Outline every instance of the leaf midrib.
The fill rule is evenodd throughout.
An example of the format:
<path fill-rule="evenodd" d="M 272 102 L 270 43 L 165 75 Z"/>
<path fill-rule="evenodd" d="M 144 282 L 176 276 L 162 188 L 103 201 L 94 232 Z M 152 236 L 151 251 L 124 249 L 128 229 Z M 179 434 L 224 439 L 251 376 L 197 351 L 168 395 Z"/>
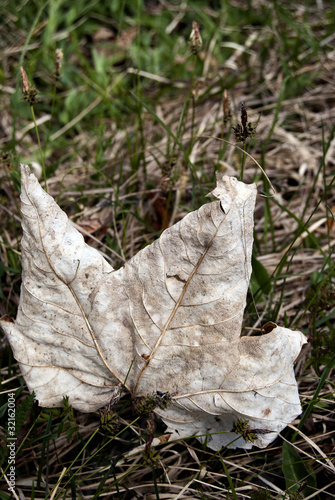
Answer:
<path fill-rule="evenodd" d="M 189 283 L 192 281 L 193 277 L 199 268 L 206 255 L 210 248 L 213 242 L 216 237 L 219 230 L 226 217 L 228 212 L 223 215 L 224 216 L 207 246 L 205 250 L 200 257 L 198 261 L 185 284 L 179 298 L 174 307 L 163 329 L 152 350 L 141 371 L 139 375 L 133 392 L 136 393 L 137 390 L 142 377 L 144 373 L 148 367 L 157 350 L 161 344 L 163 338 L 181 303 L 186 292 L 188 288 Z"/>

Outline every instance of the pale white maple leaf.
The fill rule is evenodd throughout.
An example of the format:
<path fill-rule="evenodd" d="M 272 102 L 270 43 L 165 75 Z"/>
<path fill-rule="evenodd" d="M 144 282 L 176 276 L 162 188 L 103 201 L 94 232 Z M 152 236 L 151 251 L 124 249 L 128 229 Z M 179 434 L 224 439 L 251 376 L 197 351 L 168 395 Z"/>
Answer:
<path fill-rule="evenodd" d="M 19 308 L 15 322 L 6 316 L 0 320 L 29 389 L 34 390 L 40 405 L 48 407 L 60 406 L 66 394 L 72 406 L 86 412 L 96 410 L 109 403 L 115 389 L 121 383 L 136 397 L 167 391 L 173 398 L 167 409 L 156 408 L 156 412 L 166 424 L 172 439 L 196 435 L 217 451 L 221 446 L 251 448 L 247 433 L 254 430 L 254 445 L 265 447 L 274 440 L 280 431 L 300 414 L 301 410 L 293 363 L 306 339 L 302 333 L 277 326 L 268 334 L 255 337 L 240 337 L 242 322 L 250 276 L 253 235 L 253 218 L 257 186 L 244 184 L 231 177 L 217 174 L 217 186 L 211 195 L 219 200 L 204 205 L 164 232 L 158 240 L 142 250 L 119 270 L 114 271 L 98 251 L 88 246 L 56 203 L 42 188 L 27 166 L 21 166 L 22 183 L 21 203 L 23 235 L 22 242 L 22 284 Z M 241 421 L 246 422 L 248 431 L 242 436 L 232 431 L 234 424 Z"/>

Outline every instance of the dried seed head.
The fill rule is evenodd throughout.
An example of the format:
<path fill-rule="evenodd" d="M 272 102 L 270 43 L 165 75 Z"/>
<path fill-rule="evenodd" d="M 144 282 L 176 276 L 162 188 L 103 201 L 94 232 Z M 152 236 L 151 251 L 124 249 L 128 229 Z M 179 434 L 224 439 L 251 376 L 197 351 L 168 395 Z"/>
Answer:
<path fill-rule="evenodd" d="M 244 130 L 247 126 L 248 118 L 246 107 L 244 103 L 245 102 L 241 102 L 241 123 Z"/>
<path fill-rule="evenodd" d="M 250 429 L 248 420 L 244 421 L 240 419 L 234 422 L 232 431 L 242 436 L 246 442 L 250 442 L 253 443 L 256 438 L 256 437 L 255 433 L 251 430 Z"/>
<path fill-rule="evenodd" d="M 226 124 L 231 118 L 232 114 L 230 109 L 230 105 L 228 97 L 228 93 L 226 89 L 224 89 L 223 111 L 224 119 L 224 124 Z"/>
<path fill-rule="evenodd" d="M 172 171 L 175 166 L 177 162 L 178 158 L 176 155 L 172 155 L 168 161 L 161 165 L 161 171 L 163 176 L 170 176 Z"/>
<path fill-rule="evenodd" d="M 198 54 L 202 46 L 202 40 L 198 24 L 195 20 L 192 24 L 192 29 L 190 37 L 190 47 L 191 51 L 194 55 Z"/>
<path fill-rule="evenodd" d="M 100 416 L 100 429 L 104 431 L 108 431 L 113 434 L 118 430 L 120 425 L 119 422 L 118 416 L 117 414 L 110 411 L 109 406 L 108 408 L 107 406 L 102 409 L 99 410 Z"/>
<path fill-rule="evenodd" d="M 1 163 L 6 169 L 10 169 L 11 167 L 11 155 L 9 151 L 5 151 L 1 152 Z"/>
<path fill-rule="evenodd" d="M 242 101 L 241 106 L 241 124 L 237 124 L 237 125 L 233 127 L 233 129 L 235 136 L 235 140 L 238 142 L 244 142 L 247 138 L 252 137 L 255 135 L 256 131 L 256 124 L 251 124 L 253 123 L 248 122 L 248 117 L 246 107 L 244 103 Z"/>
<path fill-rule="evenodd" d="M 146 396 L 134 398 L 133 403 L 133 407 L 138 415 L 142 416 L 148 416 L 153 412 L 157 405 L 156 400 L 156 395 L 154 394 L 150 394 Z"/>
<path fill-rule="evenodd" d="M 109 405 L 109 411 L 113 411 L 120 398 L 121 393 L 121 389 L 122 385 L 120 382 L 117 387 L 114 390 L 111 397 Z"/>
<path fill-rule="evenodd" d="M 23 67 L 20 67 L 22 83 L 23 83 L 23 89 L 25 92 L 29 92 L 30 86 L 27 76 L 27 75 Z"/>
<path fill-rule="evenodd" d="M 58 79 L 61 73 L 61 70 L 63 58 L 64 57 L 62 49 L 56 49 L 56 55 L 55 66 L 55 70 L 54 75 L 56 79 Z"/>
<path fill-rule="evenodd" d="M 37 103 L 38 102 L 37 95 L 38 92 L 36 88 L 30 85 L 28 79 L 27 75 L 22 66 L 20 69 L 21 73 L 21 77 L 23 86 L 23 100 L 27 101 L 31 106 Z"/>
<path fill-rule="evenodd" d="M 171 404 L 173 395 L 168 392 L 162 392 L 158 391 L 152 394 L 148 394 L 147 396 L 135 398 L 133 401 L 133 406 L 135 410 L 139 415 L 143 416 L 147 416 L 151 414 L 157 406 L 162 409 L 166 409 Z"/>
<path fill-rule="evenodd" d="M 241 435 L 246 442 L 251 442 L 252 444 L 257 437 L 257 434 L 267 434 L 273 432 L 266 429 L 250 429 L 249 422 L 248 420 L 245 421 L 241 419 L 239 419 L 233 423 L 233 427 L 232 432 Z"/>

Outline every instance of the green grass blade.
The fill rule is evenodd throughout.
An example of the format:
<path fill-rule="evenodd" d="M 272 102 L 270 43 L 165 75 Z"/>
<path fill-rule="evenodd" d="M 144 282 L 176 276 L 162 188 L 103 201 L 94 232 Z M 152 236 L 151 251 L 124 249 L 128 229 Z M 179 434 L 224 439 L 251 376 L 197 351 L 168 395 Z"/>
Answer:
<path fill-rule="evenodd" d="M 296 449 L 289 443 L 285 441 L 283 444 L 283 461 L 282 468 L 286 484 L 286 492 L 293 496 L 295 492 L 301 491 L 301 493 L 304 498 L 315 492 L 316 486 L 316 476 L 313 470 L 304 463 Z"/>

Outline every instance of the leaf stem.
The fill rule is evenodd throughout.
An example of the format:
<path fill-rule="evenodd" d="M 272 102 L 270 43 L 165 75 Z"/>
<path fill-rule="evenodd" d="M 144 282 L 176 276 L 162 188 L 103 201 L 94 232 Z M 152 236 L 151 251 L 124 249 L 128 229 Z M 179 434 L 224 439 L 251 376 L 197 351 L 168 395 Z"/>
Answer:
<path fill-rule="evenodd" d="M 41 160 L 43 173 L 45 185 L 45 191 L 48 192 L 47 187 L 47 182 L 45 166 L 44 161 L 44 157 L 41 145 L 40 138 L 36 121 L 33 105 L 30 106 L 34 124 L 38 142 Z"/>
<path fill-rule="evenodd" d="M 241 170 L 240 179 L 243 183 L 244 172 L 245 164 L 247 155 L 246 154 L 246 138 L 243 142 L 243 153 L 242 157 Z"/>

